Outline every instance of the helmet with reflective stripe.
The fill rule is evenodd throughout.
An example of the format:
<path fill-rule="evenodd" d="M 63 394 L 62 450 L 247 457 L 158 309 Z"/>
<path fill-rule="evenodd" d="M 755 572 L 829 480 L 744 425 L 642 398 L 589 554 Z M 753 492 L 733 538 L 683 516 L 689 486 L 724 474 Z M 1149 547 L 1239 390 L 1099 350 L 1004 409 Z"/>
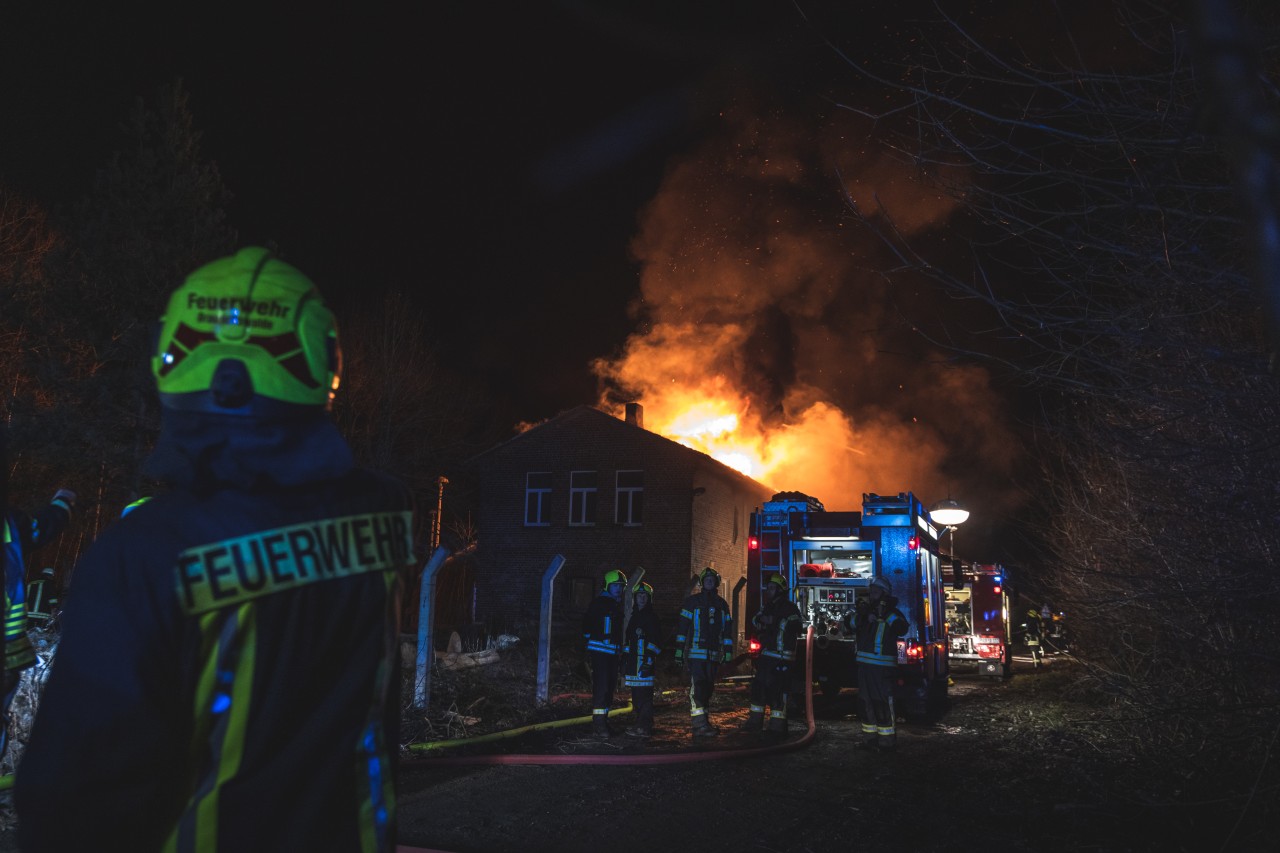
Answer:
<path fill-rule="evenodd" d="M 885 578 L 881 576 L 876 578 L 871 582 L 870 587 L 874 588 L 878 588 L 886 595 L 892 594 L 892 584 Z"/>
<path fill-rule="evenodd" d="M 780 573 L 773 573 L 766 582 L 767 585 L 771 584 L 776 586 L 785 592 L 788 587 L 786 578 Z"/>
<path fill-rule="evenodd" d="M 627 584 L 627 578 L 625 574 L 618 570 L 612 570 L 605 573 L 604 578 L 604 589 L 608 589 L 612 584 L 616 583 Z"/>
<path fill-rule="evenodd" d="M 721 581 L 721 577 L 719 573 L 709 566 L 707 566 L 699 573 L 699 585 L 704 588 L 706 581 L 709 577 L 714 579 L 714 586 L 718 587 Z"/>
<path fill-rule="evenodd" d="M 277 416 L 328 406 L 339 381 L 340 361 L 335 320 L 310 278 L 261 247 L 250 247 L 196 269 L 172 295 L 160 326 L 152 367 L 163 406 L 172 409 L 249 416 Z"/>
<path fill-rule="evenodd" d="M 643 594 L 652 597 L 653 590 L 650 584 L 642 582 L 633 587 L 633 595 Z"/>

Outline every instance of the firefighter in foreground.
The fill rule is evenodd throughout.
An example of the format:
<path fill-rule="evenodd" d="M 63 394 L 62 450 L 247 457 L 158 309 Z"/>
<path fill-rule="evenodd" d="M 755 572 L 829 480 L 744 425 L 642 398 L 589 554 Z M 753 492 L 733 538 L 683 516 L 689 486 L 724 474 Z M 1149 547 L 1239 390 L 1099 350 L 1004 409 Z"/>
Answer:
<path fill-rule="evenodd" d="M 28 607 L 25 579 L 27 557 L 56 537 L 67 527 L 76 498 L 75 492 L 59 488 L 49 505 L 31 515 L 15 507 L 7 507 L 3 524 L 5 589 L 4 606 L 4 666 L 3 703 L 0 709 L 0 759 L 4 755 L 8 745 L 9 711 L 24 672 L 36 663 L 36 653 L 28 635 Z"/>
<path fill-rule="evenodd" d="M 893 596 L 891 584 L 883 577 L 877 577 L 870 584 L 868 598 L 859 600 L 853 613 L 852 628 L 856 638 L 856 659 L 858 687 L 862 708 L 863 747 L 890 750 L 896 746 L 895 715 L 893 689 L 897 665 L 897 641 L 908 629 L 907 619 L 897 608 L 897 598 Z"/>
<path fill-rule="evenodd" d="M 161 323 L 152 365 L 162 405 L 162 431 L 146 471 L 171 487 L 101 532 L 74 572 L 62 617 L 63 633 L 15 786 L 20 845 L 26 850 L 237 851 L 334 850 L 388 853 L 396 847 L 395 758 L 398 753 L 398 634 L 401 576 L 413 559 L 410 493 L 397 480 L 355 467 L 351 451 L 327 414 L 340 363 L 335 321 L 309 278 L 263 249 L 249 248 L 195 270 L 173 295 Z"/>
<path fill-rule="evenodd" d="M 675 659 L 678 664 L 683 663 L 690 675 L 691 724 L 694 737 L 710 737 L 718 735 L 720 731 L 709 721 L 709 704 L 720 665 L 732 660 L 734 637 L 731 613 L 727 602 L 716 591 L 721 581 L 720 575 L 710 567 L 705 567 L 699 575 L 699 592 L 687 597 L 684 601 L 679 615 L 675 645 Z"/>
<path fill-rule="evenodd" d="M 626 644 L 624 650 L 624 683 L 631 688 L 631 694 L 636 720 L 634 725 L 626 729 L 625 734 L 631 737 L 648 738 L 653 734 L 654 712 L 654 685 L 655 663 L 662 650 L 659 643 L 661 632 L 659 620 L 652 606 L 652 587 L 647 583 L 640 583 L 634 588 L 632 611 L 625 630 Z"/>
<path fill-rule="evenodd" d="M 766 583 L 762 591 L 763 602 L 759 612 L 752 617 L 752 624 L 759 632 L 761 651 L 755 663 L 755 674 L 752 682 L 750 711 L 742 729 L 758 733 L 764 724 L 766 704 L 768 707 L 768 731 L 773 734 L 786 734 L 788 729 L 787 714 L 788 694 L 787 690 L 791 677 L 790 667 L 795 660 L 801 620 L 798 608 L 790 599 L 785 577 L 775 572 Z"/>
<path fill-rule="evenodd" d="M 614 570 L 605 573 L 602 589 L 589 606 L 584 616 L 583 629 L 591 669 L 593 693 L 592 715 L 593 735 L 604 738 L 612 737 L 612 732 L 608 724 L 608 715 L 614 696 L 623 644 L 624 615 L 622 604 L 627 582 L 626 576 L 622 571 Z"/>

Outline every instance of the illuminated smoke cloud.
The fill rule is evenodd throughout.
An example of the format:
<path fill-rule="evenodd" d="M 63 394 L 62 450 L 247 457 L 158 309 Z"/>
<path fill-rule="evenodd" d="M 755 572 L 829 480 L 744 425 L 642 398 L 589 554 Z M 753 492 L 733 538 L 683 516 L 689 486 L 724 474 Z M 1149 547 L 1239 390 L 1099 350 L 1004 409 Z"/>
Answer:
<path fill-rule="evenodd" d="M 953 205 L 935 191 L 912 182 L 900 165 L 860 150 L 855 120 L 837 113 L 818 130 L 787 119 L 779 109 L 743 106 L 723 114 L 724 132 L 689 157 L 670 166 L 658 193 L 644 211 L 631 249 L 641 265 L 640 297 L 633 309 L 640 326 L 616 355 L 593 365 L 602 383 L 602 407 L 618 414 L 631 399 L 644 404 L 646 428 L 701 450 L 778 490 L 801 490 L 819 497 L 831 509 L 856 508 L 864 491 L 890 493 L 910 489 L 929 501 L 949 494 L 997 503 L 1000 490 L 959 472 L 979 472 L 998 484 L 1011 474 L 1014 453 L 986 373 L 977 367 L 942 367 L 943 354 L 929 349 L 902 313 L 902 307 L 931 297 L 895 292 L 878 273 L 888 261 L 871 238 L 852 222 L 840 196 L 845 191 L 868 213 L 878 196 L 902 231 L 917 234 L 944 223 Z"/>

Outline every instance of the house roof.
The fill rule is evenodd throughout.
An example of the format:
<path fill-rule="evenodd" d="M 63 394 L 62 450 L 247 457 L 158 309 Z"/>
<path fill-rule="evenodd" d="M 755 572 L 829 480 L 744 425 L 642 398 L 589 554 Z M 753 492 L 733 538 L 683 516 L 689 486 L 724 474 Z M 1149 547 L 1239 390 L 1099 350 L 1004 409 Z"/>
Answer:
<path fill-rule="evenodd" d="M 539 431 L 554 427 L 571 427 L 576 423 L 593 423 L 607 429 L 626 430 L 638 430 L 648 440 L 665 444 L 675 453 L 688 455 L 691 460 L 705 466 L 731 480 L 737 480 L 746 487 L 772 493 L 772 488 L 722 463 L 710 456 L 653 432 L 634 425 L 590 405 L 580 405 L 562 412 L 506 440 L 475 455 L 463 463 L 465 467 L 471 467 L 484 457 L 537 436 Z"/>

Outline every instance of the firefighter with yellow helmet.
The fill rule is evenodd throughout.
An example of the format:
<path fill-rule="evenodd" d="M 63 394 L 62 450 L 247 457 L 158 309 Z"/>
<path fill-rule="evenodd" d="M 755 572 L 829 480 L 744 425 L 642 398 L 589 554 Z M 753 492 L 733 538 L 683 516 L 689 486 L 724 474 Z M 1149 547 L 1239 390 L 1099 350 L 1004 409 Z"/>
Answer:
<path fill-rule="evenodd" d="M 630 688 L 636 722 L 624 732 L 630 737 L 647 738 L 653 734 L 655 675 L 656 662 L 661 652 L 661 627 L 652 603 L 653 588 L 647 583 L 640 583 L 633 588 L 632 610 L 625 631 L 625 643 L 623 660 L 624 684 Z"/>
<path fill-rule="evenodd" d="M 787 582 L 783 575 L 774 572 L 762 588 L 762 608 L 752 617 L 752 624 L 759 632 L 761 651 L 755 663 L 755 673 L 752 681 L 750 710 L 742 729 L 758 733 L 764 725 L 766 705 L 768 709 L 768 731 L 772 734 L 785 735 L 788 730 L 787 710 L 788 690 L 792 676 L 790 669 L 795 660 L 801 619 L 797 606 L 790 600 Z"/>
<path fill-rule="evenodd" d="M 897 673 L 897 639 L 904 635 L 908 627 L 907 619 L 897 607 L 898 600 L 892 593 L 892 584 L 884 576 L 877 576 L 870 582 L 867 598 L 859 598 L 853 613 L 851 626 L 856 637 L 856 661 L 859 697 L 862 708 L 862 747 L 887 751 L 896 747 L 896 730 L 893 688 Z"/>
<path fill-rule="evenodd" d="M 145 472 L 170 487 L 103 530 L 74 572 L 63 615 L 63 633 L 15 786 L 22 849 L 112 849 L 198 851 L 268 849 L 394 850 L 396 838 L 395 762 L 398 752 L 398 627 L 402 573 L 413 563 L 411 496 L 401 482 L 354 465 L 352 452 L 327 413 L 341 371 L 335 320 L 309 277 L 264 249 L 248 248 L 200 267 L 172 294 L 161 322 L 151 364 L 162 406 L 162 432 Z"/>
<path fill-rule="evenodd" d="M 583 633 L 590 662 L 593 689 L 592 710 L 593 735 L 605 738 L 612 737 L 612 732 L 608 724 L 608 715 L 614 696 L 624 642 L 624 619 L 623 602 L 628 578 L 622 571 L 612 570 L 605 573 L 601 590 L 588 607 L 583 619 Z"/>
<path fill-rule="evenodd" d="M 690 707 L 692 734 L 696 737 L 714 737 L 720 731 L 709 720 L 709 704 L 720 665 L 733 659 L 734 636 L 731 612 L 728 603 L 717 591 L 721 581 L 720 574 L 708 565 L 698 574 L 698 592 L 685 598 L 679 614 L 675 642 L 675 658 L 677 663 L 683 663 L 690 676 Z"/>

